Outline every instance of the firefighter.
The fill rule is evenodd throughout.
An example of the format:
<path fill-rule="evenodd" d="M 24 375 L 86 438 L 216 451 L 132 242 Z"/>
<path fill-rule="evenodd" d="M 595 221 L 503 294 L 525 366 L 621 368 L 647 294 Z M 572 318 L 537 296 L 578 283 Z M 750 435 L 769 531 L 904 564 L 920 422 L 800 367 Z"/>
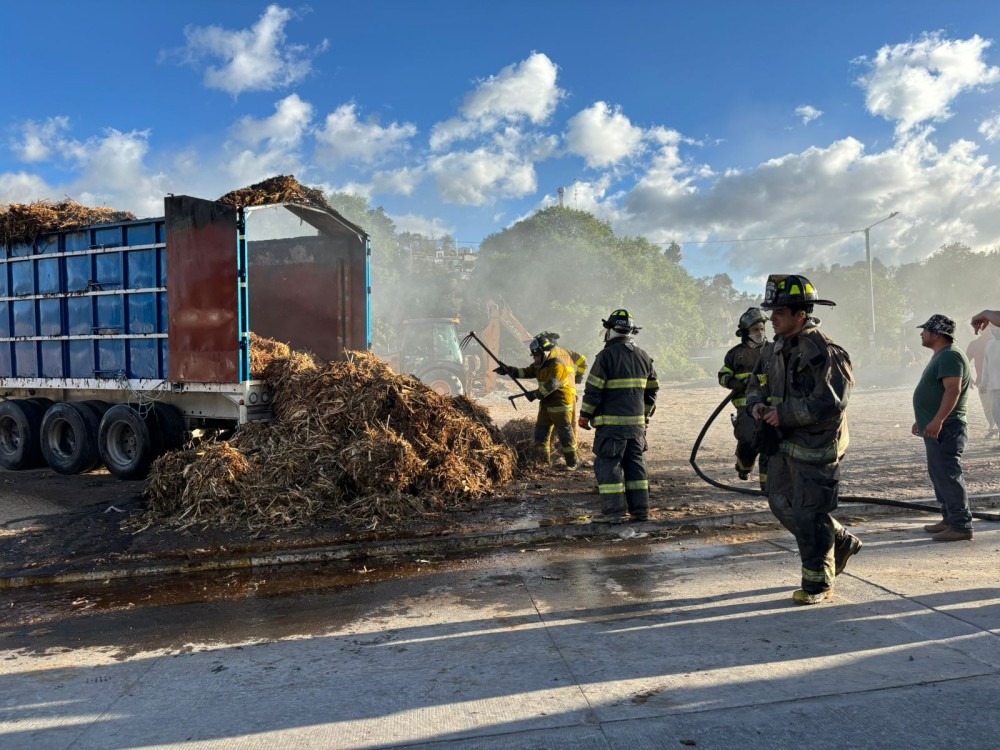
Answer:
<path fill-rule="evenodd" d="M 576 470 L 578 463 L 577 446 L 572 422 L 576 391 L 573 371 L 560 354 L 553 340 L 542 333 L 530 340 L 529 345 L 533 363 L 525 368 L 518 368 L 501 363 L 493 372 L 518 378 L 537 378 L 539 386 L 536 390 L 528 392 L 525 396 L 529 401 L 539 400 L 539 407 L 534 434 L 534 441 L 540 453 L 547 461 L 551 460 L 550 440 L 554 429 L 565 461 L 565 468 L 569 471 Z"/>
<path fill-rule="evenodd" d="M 749 377 L 760 356 L 763 347 L 767 342 L 765 335 L 765 323 L 767 319 L 758 307 L 750 307 L 739 319 L 736 334 L 742 341 L 726 353 L 723 366 L 718 373 L 719 384 L 733 392 L 732 404 L 737 408 L 732 420 L 737 443 L 735 452 L 736 462 L 735 466 L 739 479 L 748 480 L 759 451 L 753 445 L 754 421 L 745 411 L 746 401 L 745 392 Z M 762 455 L 759 464 L 759 480 L 762 490 L 765 486 L 767 457 Z"/>
<path fill-rule="evenodd" d="M 587 360 L 585 356 L 567 348 L 557 346 L 553 349 L 552 356 L 559 357 L 563 362 L 574 374 L 574 383 L 580 386 L 586 373 L 587 367 Z M 579 390 L 574 398 L 571 424 L 574 434 L 575 443 L 578 437 L 576 432 L 578 415 Z M 543 336 L 555 342 L 560 338 L 560 334 L 549 331 L 544 331 L 537 336 Z"/>
<path fill-rule="evenodd" d="M 802 275 L 773 275 L 768 278 L 762 309 L 770 311 L 775 340 L 766 345 L 748 383 L 745 412 L 757 421 L 757 438 L 762 452 L 769 453 L 767 492 L 770 508 L 780 522 L 795 536 L 801 560 L 801 587 L 792 594 L 798 604 L 816 604 L 832 596 L 835 576 L 843 571 L 849 558 L 860 550 L 863 542 L 846 531 L 831 515 L 838 503 L 840 463 L 848 447 L 847 404 L 854 380 L 850 358 L 846 351 L 818 330 L 819 320 L 811 316 L 815 305 L 835 305 L 833 301 L 821 300 L 812 283 Z"/>
<path fill-rule="evenodd" d="M 565 363 L 574 373 L 574 380 L 577 385 L 581 384 L 586 374 L 587 364 L 587 360 L 585 356 L 567 348 L 557 346 L 553 352 L 554 356 L 558 356 L 563 358 Z M 558 341 L 561 336 L 557 333 L 549 331 L 544 331 L 537 336 L 545 337 L 554 342 Z"/>
<path fill-rule="evenodd" d="M 596 356 L 587 379 L 578 425 L 584 429 L 597 428 L 593 449 L 595 456 L 594 468 L 602 503 L 602 512 L 591 520 L 595 523 L 622 523 L 629 519 L 640 522 L 648 520 L 649 507 L 647 470 L 643 454 L 647 450 L 646 427 L 654 411 L 658 386 L 652 358 L 633 343 L 632 338 L 639 330 L 627 310 L 619 309 L 612 312 L 602 323 L 605 329 L 605 346 Z"/>

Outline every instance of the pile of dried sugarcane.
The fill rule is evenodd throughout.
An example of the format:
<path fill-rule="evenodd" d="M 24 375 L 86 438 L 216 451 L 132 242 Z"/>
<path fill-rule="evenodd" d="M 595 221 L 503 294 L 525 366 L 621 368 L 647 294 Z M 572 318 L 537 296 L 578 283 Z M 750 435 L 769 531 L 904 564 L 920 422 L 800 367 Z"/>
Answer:
<path fill-rule="evenodd" d="M 255 206 L 289 202 L 301 203 L 327 210 L 332 209 L 321 190 L 302 186 L 294 176 L 279 175 L 247 187 L 232 191 L 218 199 L 217 201 L 238 207 Z"/>
<path fill-rule="evenodd" d="M 517 458 L 485 410 L 463 397 L 455 399 L 438 395 L 412 377 L 394 374 L 376 355 L 352 352 L 346 360 L 320 364 L 312 355 L 292 351 L 287 357 L 273 356 L 262 372 L 274 394 L 272 422 L 244 425 L 230 441 L 208 442 L 198 447 L 165 455 L 155 462 L 145 489 L 150 509 L 142 524 L 169 523 L 181 527 L 245 528 L 255 533 L 330 520 L 339 521 L 354 529 L 373 529 L 416 517 L 464 507 L 514 478 Z"/>
<path fill-rule="evenodd" d="M 136 216 L 130 212 L 104 208 L 90 208 L 71 200 L 55 203 L 43 200 L 28 204 L 12 203 L 5 207 L 0 207 L 0 244 L 31 244 L 40 235 L 63 231 L 71 231 L 92 225 L 134 220 Z"/>

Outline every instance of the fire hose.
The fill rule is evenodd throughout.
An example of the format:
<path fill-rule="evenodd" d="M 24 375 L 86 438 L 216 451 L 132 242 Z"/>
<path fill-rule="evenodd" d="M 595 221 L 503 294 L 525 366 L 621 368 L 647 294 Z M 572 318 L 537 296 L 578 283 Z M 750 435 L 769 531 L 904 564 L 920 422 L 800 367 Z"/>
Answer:
<path fill-rule="evenodd" d="M 693 446 L 689 461 L 697 475 L 707 483 L 720 489 L 755 496 L 765 496 L 764 492 L 758 489 L 752 489 L 730 485 L 718 481 L 706 475 L 699 466 L 696 459 L 703 440 L 713 422 L 734 397 L 731 391 L 714 410 L 702 428 Z M 941 510 L 940 506 L 874 497 L 850 495 L 841 495 L 838 500 L 851 503 L 861 503 L 902 508 L 936 514 L 940 514 Z M 995 522 L 1000 521 L 1000 514 L 972 511 L 972 518 Z"/>

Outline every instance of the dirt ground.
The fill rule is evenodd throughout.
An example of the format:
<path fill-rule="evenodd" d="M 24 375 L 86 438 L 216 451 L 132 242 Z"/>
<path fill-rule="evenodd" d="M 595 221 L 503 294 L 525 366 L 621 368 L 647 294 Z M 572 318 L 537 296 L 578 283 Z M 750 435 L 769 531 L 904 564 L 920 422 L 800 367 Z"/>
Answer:
<path fill-rule="evenodd" d="M 65 477 L 46 470 L 0 474 L 0 573 L 10 575 L 18 571 L 47 572 L 123 560 L 134 561 L 168 556 L 179 558 L 323 543 L 523 528 L 564 523 L 580 523 L 601 509 L 591 467 L 593 434 L 581 430 L 580 441 L 587 468 L 569 474 L 551 467 L 499 489 L 475 508 L 406 521 L 398 527 L 360 535 L 336 527 L 283 531 L 256 538 L 245 531 L 216 529 L 192 534 L 156 528 L 134 535 L 121 531 L 120 521 L 143 508 L 142 483 L 119 481 L 104 472 Z M 696 476 L 688 459 L 699 431 L 726 393 L 712 381 L 665 386 L 648 433 L 652 520 L 679 521 L 689 517 L 767 508 L 763 498 L 717 489 Z M 851 446 L 842 470 L 842 495 L 915 500 L 933 496 L 926 472 L 922 440 L 910 436 L 912 385 L 889 388 L 864 387 L 863 383 L 854 391 L 849 408 Z M 984 438 L 987 426 L 977 395 L 970 396 L 970 444 L 965 456 L 965 475 L 972 494 L 1000 492 L 1000 440 Z M 739 482 L 733 468 L 733 440 L 728 406 L 707 432 L 697 462 L 704 472 L 717 481 L 753 489 L 757 481 Z M 511 419 L 535 415 L 534 406 L 516 412 L 499 392 L 481 401 L 500 425 Z M 840 513 L 850 512 L 845 502 Z"/>

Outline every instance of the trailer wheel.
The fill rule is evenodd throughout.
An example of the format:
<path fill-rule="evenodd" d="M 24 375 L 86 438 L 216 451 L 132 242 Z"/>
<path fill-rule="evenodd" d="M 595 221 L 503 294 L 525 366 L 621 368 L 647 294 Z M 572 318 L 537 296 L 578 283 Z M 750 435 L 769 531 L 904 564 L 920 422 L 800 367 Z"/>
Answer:
<path fill-rule="evenodd" d="M 112 406 L 105 401 L 99 400 L 88 400 L 80 402 L 76 402 L 80 405 L 89 407 L 96 415 L 99 422 L 110 408 Z"/>
<path fill-rule="evenodd" d="M 58 473 L 68 475 L 90 471 L 100 463 L 101 459 L 98 447 L 99 418 L 91 408 L 83 404 L 64 402 L 52 405 L 46 412 L 41 424 L 41 451 L 48 466 Z"/>
<path fill-rule="evenodd" d="M 167 452 L 179 450 L 184 446 L 186 429 L 183 416 L 177 408 L 169 404 L 155 403 L 152 412 L 158 427 L 158 432 L 160 437 L 157 456 Z"/>
<path fill-rule="evenodd" d="M 155 456 L 156 447 L 153 438 L 156 423 L 149 423 L 140 416 L 137 410 L 126 404 L 116 404 L 106 412 L 100 423 L 98 443 L 100 455 L 109 472 L 121 479 L 140 479 L 145 477 Z"/>
<path fill-rule="evenodd" d="M 419 378 L 435 392 L 444 396 L 458 396 L 464 394 L 464 389 L 460 378 L 453 374 L 445 370 L 432 370 Z"/>
<path fill-rule="evenodd" d="M 43 413 L 48 409 L 55 403 L 52 399 L 41 397 L 29 397 L 26 401 L 33 403 L 39 406 Z"/>
<path fill-rule="evenodd" d="M 41 463 L 40 432 L 43 410 L 39 405 L 30 401 L 14 400 L 0 401 L 0 467 L 10 470 L 19 470 L 38 467 Z"/>

